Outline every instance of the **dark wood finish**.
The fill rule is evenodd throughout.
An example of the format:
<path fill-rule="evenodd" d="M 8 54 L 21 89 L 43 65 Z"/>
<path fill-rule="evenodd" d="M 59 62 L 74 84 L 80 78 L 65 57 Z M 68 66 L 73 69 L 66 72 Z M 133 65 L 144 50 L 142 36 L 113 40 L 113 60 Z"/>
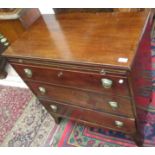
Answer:
<path fill-rule="evenodd" d="M 50 102 L 45 100 L 41 100 L 41 102 L 50 113 L 57 115 L 61 117 L 65 117 L 70 118 L 74 120 L 79 120 L 94 124 L 100 127 L 107 127 L 111 129 L 114 129 L 118 131 L 122 131 L 126 133 L 131 133 L 135 132 L 135 120 L 132 118 L 126 118 L 113 115 L 106 113 L 102 113 L 95 111 L 87 109 L 76 107 L 78 106 L 67 105 L 69 104 L 64 104 L 56 102 Z M 116 120 L 124 123 L 124 126 L 122 127 L 117 127 L 115 124 L 115 122 Z M 52 108 L 50 106 L 52 105 L 56 105 L 58 109 L 57 108 L 57 112 L 53 112 Z"/>
<path fill-rule="evenodd" d="M 116 11 L 114 9 L 110 8 L 53 8 L 53 9 L 55 13 L 55 14 L 64 13 L 62 14 L 67 13 L 73 13 L 78 12 L 76 13 L 83 12 L 95 13 L 104 12 L 111 12 Z"/>
<path fill-rule="evenodd" d="M 146 9 L 144 8 L 114 8 L 113 11 L 118 12 L 135 12 L 144 11 Z"/>
<path fill-rule="evenodd" d="M 23 25 L 25 29 L 27 29 L 40 17 L 40 13 L 39 9 L 35 8 L 27 9 L 29 8 L 25 9 L 24 9 L 22 13 L 22 14 L 19 19 L 22 24 Z"/>
<path fill-rule="evenodd" d="M 41 98 L 48 98 L 52 100 L 61 102 L 65 102 L 69 104 L 72 104 L 90 109 L 95 109 L 93 110 L 104 112 L 108 112 L 113 114 L 122 115 L 130 117 L 135 117 L 133 116 L 132 105 L 130 99 L 123 97 L 125 98 L 121 98 L 116 96 L 111 96 L 95 93 L 78 90 L 70 88 L 66 88 L 57 86 L 50 85 L 46 85 L 42 83 L 26 82 L 27 84 L 36 95 L 37 96 Z M 111 101 L 114 101 L 118 103 L 118 108 L 114 109 L 109 105 L 110 100 Z M 44 94 L 43 94 L 39 91 L 39 87 L 42 87 L 46 89 L 46 93 Z"/>
<path fill-rule="evenodd" d="M 143 11 L 146 9 L 142 8 L 53 8 L 56 15 L 57 14 L 63 13 L 61 14 L 68 13 L 73 13 L 77 12 L 75 13 L 79 12 L 77 13 L 81 12 L 85 13 L 86 12 L 93 13 L 108 12 L 136 12 Z"/>
<path fill-rule="evenodd" d="M 140 135 L 138 123 L 138 115 L 136 107 L 138 104 L 142 104 L 138 96 L 142 93 L 147 94 L 145 97 L 144 104 L 151 100 L 152 96 L 150 89 L 152 85 L 149 72 L 151 63 L 150 56 L 151 58 L 150 46 L 148 42 L 150 41 L 149 36 L 152 24 L 152 16 L 149 10 L 140 11 L 138 12 L 96 13 L 98 14 L 88 13 L 70 13 L 54 15 L 47 15 L 40 17 L 34 25 L 18 40 L 8 48 L 4 55 L 17 71 L 22 78 L 41 101 L 54 118 L 56 122 L 62 117 L 66 117 L 91 126 L 103 127 L 127 133 L 133 137 L 137 145 L 141 145 L 143 137 Z M 108 107 L 106 103 L 110 100 L 116 100 L 120 105 L 120 110 L 115 112 Z M 112 87 L 108 89 L 103 89 L 100 82 L 102 77 L 105 77 L 109 80 L 113 81 Z M 32 74 L 28 79 L 25 75 L 23 69 L 31 69 Z M 121 128 L 115 127 L 114 122 L 116 119 L 120 125 L 123 121 L 125 125 Z M 121 79 L 124 79 L 123 84 L 117 81 Z M 42 95 L 38 89 L 41 85 Z M 142 62 L 139 61 L 140 58 Z"/>
<path fill-rule="evenodd" d="M 3 19 L 1 16 L 0 21 L 0 26 L 1 24 L 0 31 L 1 33 L 6 36 L 10 43 L 14 42 L 17 39 L 24 33 L 27 28 L 35 22 L 40 15 L 39 9 L 13 9 L 15 10 L 10 10 L 10 13 L 8 10 L 6 13 L 4 9 L 3 12 Z M 4 17 L 7 16 L 7 18 Z M 0 12 L 1 13 L 0 16 L 2 13 Z"/>
<path fill-rule="evenodd" d="M 113 66 L 113 68 L 118 68 L 129 69 L 135 54 L 136 49 L 139 42 L 141 33 L 145 25 L 144 24 L 148 17 L 148 12 L 142 11 L 143 12 L 122 13 L 118 13 L 114 14 L 110 13 L 102 13 L 98 14 L 88 13 L 77 13 L 53 15 L 47 15 L 42 17 L 31 27 L 29 31 L 25 34 L 9 48 L 5 54 L 7 57 L 11 57 L 41 59 L 62 62 L 79 63 L 90 64 L 97 64 L 109 66 Z M 119 58 L 123 58 L 127 59 L 127 62 L 122 62 Z"/>
<path fill-rule="evenodd" d="M 129 96 L 128 83 L 127 78 L 119 75 L 112 75 L 110 74 L 102 75 L 99 73 L 94 73 L 90 71 L 88 72 L 73 70 L 66 69 L 60 68 L 39 67 L 32 65 L 26 64 L 28 65 L 22 64 L 20 65 L 16 63 L 11 63 L 12 65 L 23 79 L 27 80 L 38 81 L 42 82 L 51 83 L 59 85 L 63 85 L 68 87 L 79 88 L 84 90 L 88 90 L 96 92 L 108 94 L 125 96 Z M 108 89 L 104 88 L 102 85 L 101 80 L 102 78 L 106 78 L 112 80 L 113 82 L 112 88 Z M 24 70 L 26 68 L 27 68 L 31 70 L 33 75 L 31 78 L 29 78 L 25 75 Z M 122 80 L 120 79 L 124 80 L 124 83 L 123 84 L 119 84 L 119 80 Z M 46 76 L 46 80 L 45 82 L 45 78 Z"/>
<path fill-rule="evenodd" d="M 60 62 L 62 63 L 52 60 L 54 61 L 49 61 L 45 59 L 42 59 L 40 62 L 40 59 L 31 59 L 25 58 L 11 57 L 7 57 L 7 58 L 12 64 L 19 65 L 25 65 L 34 66 L 34 65 L 38 67 L 44 67 L 49 68 L 49 67 L 57 69 L 69 70 L 74 71 L 74 70 L 78 71 L 96 73 L 102 75 L 109 75 L 109 73 L 112 77 L 112 75 L 117 76 L 121 76 L 126 77 L 128 74 L 128 70 L 125 70 L 121 68 L 115 69 L 112 68 L 112 66 L 104 66 L 97 64 L 88 64 L 78 63 L 78 64 L 70 62 Z M 42 65 L 43 64 L 45 65 Z"/>
<path fill-rule="evenodd" d="M 14 8 L 10 9 L 0 9 L 0 34 L 1 34 L 5 37 L 6 37 L 10 44 L 20 37 L 29 27 L 31 25 L 39 18 L 40 14 L 39 9 L 17 9 Z M 5 67 L 7 63 L 6 59 L 0 57 L 0 78 L 4 79 L 7 75 L 7 72 L 5 71 Z M 5 50 L 6 47 L 4 48 L 1 47 L 1 44 L 0 47 L 0 53 Z"/>
<path fill-rule="evenodd" d="M 6 58 L 5 58 L 1 56 L 0 57 L 0 79 L 5 79 L 7 76 L 7 72 L 5 71 L 5 67 L 7 63 L 7 62 Z M 6 42 L 2 42 L 0 41 L 0 56 L 8 46 L 9 44 L 7 46 L 3 44 L 8 43 L 7 39 Z M 0 33 L 0 38 L 1 36 L 0 40 L 2 39 L 2 35 Z"/>
<path fill-rule="evenodd" d="M 5 70 L 5 65 L 6 67 L 7 62 L 5 58 L 0 57 L 0 79 L 5 79 L 7 76 L 7 72 Z"/>

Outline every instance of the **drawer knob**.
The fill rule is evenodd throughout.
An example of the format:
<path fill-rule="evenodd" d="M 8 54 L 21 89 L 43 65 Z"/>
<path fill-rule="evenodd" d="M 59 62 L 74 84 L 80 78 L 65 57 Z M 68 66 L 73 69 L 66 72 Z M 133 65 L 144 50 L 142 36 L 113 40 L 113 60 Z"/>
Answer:
<path fill-rule="evenodd" d="M 56 105 L 50 105 L 51 108 L 53 112 L 57 112 L 57 108 L 58 109 Z"/>
<path fill-rule="evenodd" d="M 57 75 L 59 78 L 63 76 L 63 72 L 59 72 Z"/>
<path fill-rule="evenodd" d="M 118 103 L 114 101 L 110 101 L 108 102 L 110 106 L 113 110 L 116 110 L 118 107 Z"/>
<path fill-rule="evenodd" d="M 9 44 L 8 39 L 7 41 L 7 37 L 6 39 L 1 33 L 0 35 L 0 41 L 3 45 L 7 47 Z"/>
<path fill-rule="evenodd" d="M 2 43 L 5 43 L 7 40 L 8 39 L 4 37 L 0 39 L 1 44 Z"/>
<path fill-rule="evenodd" d="M 106 73 L 104 69 L 101 69 L 100 73 L 101 75 L 105 75 Z"/>
<path fill-rule="evenodd" d="M 115 121 L 115 126 L 119 128 L 123 127 L 124 125 L 124 123 L 120 121 L 115 120 L 117 121 Z"/>
<path fill-rule="evenodd" d="M 30 78 L 32 77 L 32 71 L 30 69 L 26 68 L 25 67 L 24 71 L 27 77 Z"/>
<path fill-rule="evenodd" d="M 38 88 L 41 94 L 42 95 L 46 94 L 46 89 L 45 88 L 40 86 L 39 88 Z"/>
<path fill-rule="evenodd" d="M 112 87 L 113 81 L 109 79 L 102 78 L 101 81 L 103 87 L 107 89 Z"/>
<path fill-rule="evenodd" d="M 5 46 L 9 46 L 9 42 L 5 42 L 4 45 Z"/>
<path fill-rule="evenodd" d="M 119 79 L 118 83 L 121 84 L 125 83 L 124 82 L 124 80 L 123 79 Z"/>

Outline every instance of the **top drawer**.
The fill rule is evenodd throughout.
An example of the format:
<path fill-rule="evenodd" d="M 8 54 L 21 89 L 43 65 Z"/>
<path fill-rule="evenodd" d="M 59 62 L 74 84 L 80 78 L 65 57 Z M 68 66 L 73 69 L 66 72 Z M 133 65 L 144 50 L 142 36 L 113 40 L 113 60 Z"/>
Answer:
<path fill-rule="evenodd" d="M 12 63 L 12 65 L 21 77 L 25 80 L 30 80 L 52 84 L 75 88 L 80 89 L 97 92 L 107 94 L 117 95 L 124 96 L 129 96 L 129 91 L 127 78 L 122 76 L 111 75 L 105 74 L 107 75 L 102 75 L 98 73 L 75 70 L 66 70 L 61 68 L 45 67 L 35 65 L 21 64 Z"/>

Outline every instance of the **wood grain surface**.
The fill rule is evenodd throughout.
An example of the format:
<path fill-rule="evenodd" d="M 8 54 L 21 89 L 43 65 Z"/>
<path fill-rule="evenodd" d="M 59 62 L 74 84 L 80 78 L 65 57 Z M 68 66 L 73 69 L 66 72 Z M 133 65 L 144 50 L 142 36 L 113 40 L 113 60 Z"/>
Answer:
<path fill-rule="evenodd" d="M 139 42 L 141 38 L 142 32 L 145 27 L 149 13 L 146 11 L 141 11 L 141 12 L 109 13 L 100 13 L 96 14 L 90 13 L 71 13 L 56 15 L 45 15 L 40 18 L 31 28 L 28 32 L 27 32 L 18 40 L 6 51 L 4 55 L 10 57 L 20 57 L 38 59 L 45 59 L 50 60 L 70 62 L 77 63 L 89 63 L 109 65 L 109 66 L 127 68 L 129 69 L 136 52 L 137 47 Z"/>

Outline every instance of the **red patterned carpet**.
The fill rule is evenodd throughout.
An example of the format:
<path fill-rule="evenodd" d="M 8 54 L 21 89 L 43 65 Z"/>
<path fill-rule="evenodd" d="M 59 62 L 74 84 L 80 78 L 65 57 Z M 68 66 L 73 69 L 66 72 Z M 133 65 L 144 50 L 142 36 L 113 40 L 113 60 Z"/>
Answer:
<path fill-rule="evenodd" d="M 32 94 L 30 90 L 21 88 L 4 86 L 0 86 L 0 146 L 32 146 L 49 146 L 51 145 L 51 141 L 54 133 L 57 128 L 52 118 L 38 101 Z"/>
<path fill-rule="evenodd" d="M 31 92 L 26 89 L 17 89 L 12 87 L 8 87 L 0 86 L 0 143 L 2 143 L 7 134 L 11 129 L 13 126 L 15 122 L 19 117 L 22 113 L 25 107 L 32 97 L 32 96 Z"/>

